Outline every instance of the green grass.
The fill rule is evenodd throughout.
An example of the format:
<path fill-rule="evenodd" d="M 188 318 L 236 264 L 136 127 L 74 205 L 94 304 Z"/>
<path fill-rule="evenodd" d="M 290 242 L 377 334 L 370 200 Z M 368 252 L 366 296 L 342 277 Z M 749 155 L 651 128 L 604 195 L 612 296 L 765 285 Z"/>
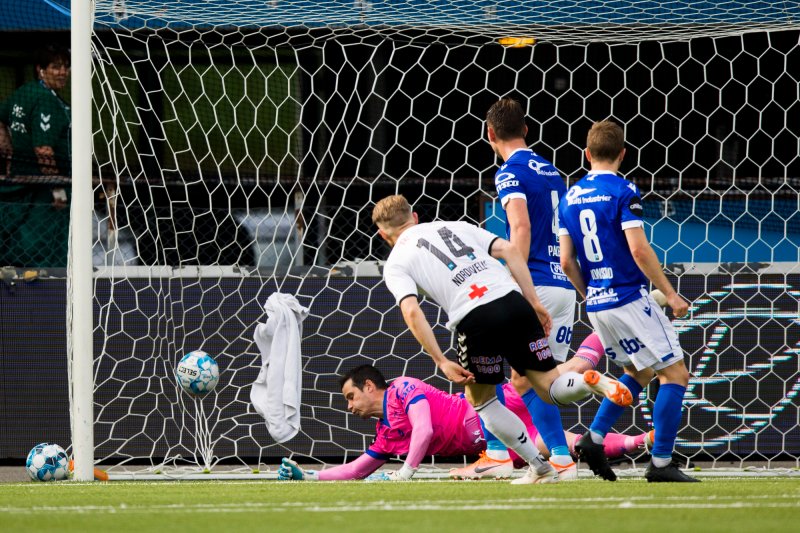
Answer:
<path fill-rule="evenodd" d="M 800 518 L 800 479 L 707 479 L 697 484 L 651 484 L 638 480 L 621 480 L 615 483 L 590 480 L 547 486 L 512 486 L 505 482 L 416 481 L 411 483 L 215 482 L 191 482 L 25 483 L 0 485 L 0 531 L 114 531 L 309 531 L 425 531 L 474 531 L 595 532 L 599 531 L 653 533 L 664 531 L 688 533 L 794 531 Z"/>

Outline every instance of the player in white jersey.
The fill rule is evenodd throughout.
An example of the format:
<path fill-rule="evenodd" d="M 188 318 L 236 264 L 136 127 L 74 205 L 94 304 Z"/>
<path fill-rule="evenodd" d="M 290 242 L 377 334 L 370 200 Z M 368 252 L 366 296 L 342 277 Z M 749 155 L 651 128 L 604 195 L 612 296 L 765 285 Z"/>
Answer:
<path fill-rule="evenodd" d="M 513 483 L 547 483 L 559 480 L 556 471 L 540 456 L 521 421 L 496 399 L 495 386 L 503 380 L 505 359 L 519 373 L 527 377 L 540 397 L 567 404 L 595 391 L 624 405 L 630 403 L 629 391 L 616 382 L 591 370 L 591 380 L 576 373 L 559 375 L 546 338 L 550 325 L 550 317 L 539 301 L 524 259 L 507 241 L 466 222 L 434 222 L 421 224 L 405 198 L 399 194 L 385 198 L 376 204 L 372 216 L 381 236 L 393 248 L 384 267 L 384 279 L 399 305 L 405 321 L 412 333 L 442 372 L 452 381 L 465 385 L 467 398 L 490 431 L 531 465 L 525 476 Z M 449 319 L 447 327 L 457 333 L 460 366 L 445 357 L 419 304 L 418 287 L 443 308 Z M 505 259 L 509 270 L 505 269 L 497 258 Z"/>
<path fill-rule="evenodd" d="M 580 294 L 585 295 L 587 314 L 610 359 L 624 368 L 625 374 L 621 379 L 636 397 L 656 374 L 661 382 L 653 410 L 655 440 L 652 450 L 652 460 L 645 473 L 647 480 L 657 482 L 684 482 L 697 480 L 684 474 L 671 459 L 681 418 L 682 403 L 689 377 L 676 331 L 661 309 L 648 295 L 645 289 L 648 279 L 666 295 L 668 304 L 677 318 L 687 315 L 689 304 L 678 295 L 665 275 L 644 231 L 642 200 L 636 184 L 616 175 L 625 153 L 623 132 L 620 126 L 610 121 L 594 123 L 588 134 L 585 154 L 592 170 L 571 187 L 559 204 L 561 244 L 561 266 Z M 603 401 L 587 434 L 576 443 L 576 449 L 596 474 L 613 481 L 616 477 L 603 452 L 602 439 L 622 412 L 619 407 Z"/>

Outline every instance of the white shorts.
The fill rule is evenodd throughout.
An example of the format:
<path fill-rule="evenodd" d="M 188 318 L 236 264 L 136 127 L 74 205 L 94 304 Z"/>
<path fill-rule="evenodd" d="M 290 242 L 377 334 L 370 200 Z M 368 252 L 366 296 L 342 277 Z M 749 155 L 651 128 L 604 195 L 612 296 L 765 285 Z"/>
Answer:
<path fill-rule="evenodd" d="M 606 356 L 619 366 L 628 366 L 632 364 L 639 370 L 649 367 L 655 370 L 659 370 L 683 360 L 684 355 L 679 343 L 676 331 L 660 307 L 643 291 L 643 297 L 620 307 L 596 312 L 588 313 L 589 320 L 606 348 Z"/>
<path fill-rule="evenodd" d="M 559 362 L 565 362 L 570 349 L 576 306 L 576 290 L 552 286 L 536 286 L 537 295 L 545 308 L 550 313 L 552 320 L 552 329 L 547 341 L 555 360 Z"/>

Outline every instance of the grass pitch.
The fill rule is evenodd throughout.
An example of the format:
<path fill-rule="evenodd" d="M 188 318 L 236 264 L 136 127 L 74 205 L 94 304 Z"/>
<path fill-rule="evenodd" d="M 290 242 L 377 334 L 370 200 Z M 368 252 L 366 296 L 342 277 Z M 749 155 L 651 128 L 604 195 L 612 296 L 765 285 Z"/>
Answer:
<path fill-rule="evenodd" d="M 615 483 L 587 480 L 554 485 L 512 486 L 505 482 L 414 481 L 409 483 L 325 482 L 199 482 L 21 483 L 0 485 L 0 531 L 16 532 L 163 531 L 354 531 L 469 532 L 499 531 L 596 532 L 739 532 L 786 532 L 796 530 L 800 514 L 800 479 L 714 479 L 694 484 L 649 484 L 641 480 L 621 480 Z"/>

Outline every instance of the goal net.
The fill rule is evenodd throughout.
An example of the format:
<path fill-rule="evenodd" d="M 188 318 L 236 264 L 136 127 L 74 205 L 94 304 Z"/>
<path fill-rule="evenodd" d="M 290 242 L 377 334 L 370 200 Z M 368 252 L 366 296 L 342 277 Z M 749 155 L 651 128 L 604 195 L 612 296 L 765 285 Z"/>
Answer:
<path fill-rule="evenodd" d="M 690 317 L 675 321 L 692 375 L 676 452 L 685 461 L 711 460 L 716 465 L 797 464 L 800 453 L 798 348 L 800 136 L 797 65 L 800 60 L 798 2 L 557 1 L 527 2 L 464 0 L 423 1 L 187 0 L 180 2 L 97 0 L 93 37 L 93 130 L 96 198 L 94 256 L 95 457 L 120 469 L 214 468 L 228 463 L 252 470 L 291 454 L 303 462 L 341 463 L 363 453 L 374 433 L 374 423 L 348 415 L 336 376 L 357 364 L 374 363 L 389 379 L 405 374 L 453 391 L 408 332 L 379 274 L 388 252 L 369 221 L 373 203 L 389 193 L 405 193 L 423 220 L 460 218 L 502 233 L 502 213 L 492 184 L 497 163 L 485 139 L 485 111 L 499 96 L 514 95 L 527 110 L 530 146 L 553 162 L 569 182 L 582 177 L 584 136 L 593 121 L 611 117 L 624 125 L 629 150 L 622 171 L 644 191 L 646 229 L 676 288 L 692 305 Z M 268 296 L 277 291 L 293 295 L 311 312 L 302 329 L 302 431 L 288 443 L 275 444 L 248 398 L 261 361 L 252 336 Z M 187 395 L 177 386 L 173 371 L 183 354 L 199 349 L 214 355 L 221 369 L 220 385 L 203 399 Z M 655 389 L 651 386 L 614 428 L 622 432 L 648 431 Z M 584 431 L 599 403 L 594 398 L 563 412 L 567 430 Z M 441 345 L 453 345 L 440 308 L 423 303 Z M 573 347 L 589 332 L 583 311 L 573 333 Z"/>

